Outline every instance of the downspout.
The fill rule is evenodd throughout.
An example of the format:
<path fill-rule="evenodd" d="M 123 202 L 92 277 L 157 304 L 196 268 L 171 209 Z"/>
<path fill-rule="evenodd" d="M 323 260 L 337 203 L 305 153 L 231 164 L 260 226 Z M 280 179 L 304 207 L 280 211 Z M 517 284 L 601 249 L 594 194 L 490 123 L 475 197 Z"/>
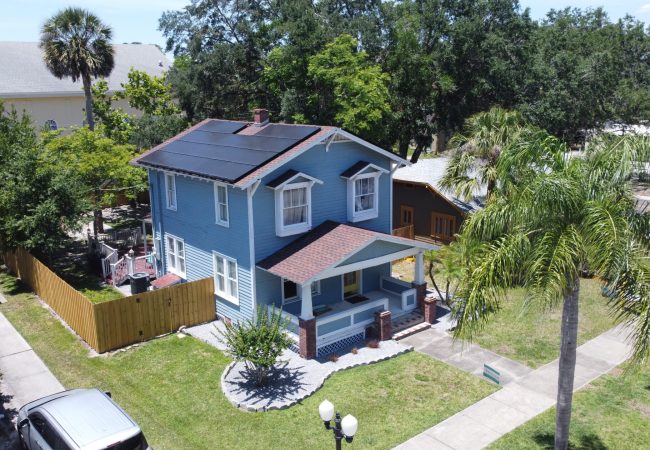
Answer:
<path fill-rule="evenodd" d="M 256 275 L 255 250 L 254 227 L 253 197 L 262 180 L 257 179 L 252 185 L 247 188 L 247 198 L 248 220 L 249 244 L 249 261 L 251 273 L 251 284 L 252 286 L 251 293 L 253 320 L 255 321 L 257 317 L 256 285 Z"/>

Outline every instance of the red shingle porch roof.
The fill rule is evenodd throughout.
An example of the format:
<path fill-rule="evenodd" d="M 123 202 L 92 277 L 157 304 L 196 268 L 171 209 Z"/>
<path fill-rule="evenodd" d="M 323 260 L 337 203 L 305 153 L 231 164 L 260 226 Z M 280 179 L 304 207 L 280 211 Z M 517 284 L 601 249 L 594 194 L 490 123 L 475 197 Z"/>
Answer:
<path fill-rule="evenodd" d="M 275 275 L 302 285 L 331 267 L 335 266 L 377 240 L 385 240 L 413 247 L 426 248 L 431 247 L 421 242 L 390 235 L 332 221 L 326 221 L 309 232 L 258 263 L 257 266 Z"/>

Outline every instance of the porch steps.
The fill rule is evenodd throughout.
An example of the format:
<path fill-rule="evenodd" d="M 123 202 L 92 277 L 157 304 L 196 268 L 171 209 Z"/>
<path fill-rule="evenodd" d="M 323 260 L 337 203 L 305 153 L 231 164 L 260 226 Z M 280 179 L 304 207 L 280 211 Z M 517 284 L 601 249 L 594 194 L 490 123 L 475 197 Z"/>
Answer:
<path fill-rule="evenodd" d="M 398 341 L 414 334 L 427 329 L 431 327 L 431 324 L 425 322 L 421 322 L 421 323 L 405 329 L 393 334 L 393 339 Z"/>
<path fill-rule="evenodd" d="M 422 331 L 431 327 L 431 324 L 424 321 L 424 316 L 417 308 L 416 310 L 401 316 L 397 317 L 392 321 L 393 335 L 393 340 L 400 340 L 418 332 Z"/>

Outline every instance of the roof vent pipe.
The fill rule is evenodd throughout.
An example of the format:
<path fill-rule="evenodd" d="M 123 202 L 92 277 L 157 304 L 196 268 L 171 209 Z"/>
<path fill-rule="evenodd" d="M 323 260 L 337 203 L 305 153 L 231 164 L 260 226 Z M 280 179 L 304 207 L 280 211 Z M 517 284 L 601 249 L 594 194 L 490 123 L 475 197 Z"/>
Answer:
<path fill-rule="evenodd" d="M 257 108 L 258 109 L 254 109 L 254 125 L 260 127 L 266 125 L 269 121 L 269 114 L 267 109 Z"/>

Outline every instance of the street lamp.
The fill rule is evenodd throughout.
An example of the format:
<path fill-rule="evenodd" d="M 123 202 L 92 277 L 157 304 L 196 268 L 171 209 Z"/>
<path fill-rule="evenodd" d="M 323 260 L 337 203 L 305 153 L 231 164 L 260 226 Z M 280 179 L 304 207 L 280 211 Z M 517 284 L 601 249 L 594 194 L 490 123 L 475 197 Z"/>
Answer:
<path fill-rule="evenodd" d="M 327 400 L 324 400 L 319 406 L 319 413 L 327 430 L 332 429 L 333 431 L 336 443 L 336 450 L 341 450 L 341 442 L 344 437 L 348 443 L 351 443 L 358 427 L 358 420 L 353 416 L 348 414 L 341 420 L 340 414 L 336 412 L 333 428 L 331 424 L 331 421 L 334 416 L 335 409 L 333 404 Z"/>

